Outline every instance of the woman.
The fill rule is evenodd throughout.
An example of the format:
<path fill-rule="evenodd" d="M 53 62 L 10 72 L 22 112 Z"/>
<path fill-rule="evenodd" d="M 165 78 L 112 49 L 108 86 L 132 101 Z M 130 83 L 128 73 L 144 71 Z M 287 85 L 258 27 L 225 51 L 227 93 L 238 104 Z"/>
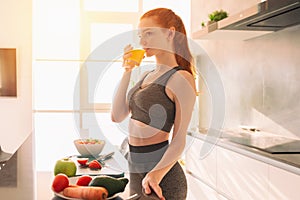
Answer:
<path fill-rule="evenodd" d="M 131 72 L 135 65 L 130 59 L 130 55 L 131 45 L 126 46 L 124 50 L 123 61 L 124 73 L 113 101 L 111 117 L 114 122 L 122 122 L 130 113 L 128 142 L 129 144 L 129 154 L 128 158 L 130 173 L 130 193 L 146 194 L 141 199 L 147 199 L 156 194 L 159 199 L 178 200 L 185 199 L 187 192 L 187 184 L 185 175 L 178 161 L 185 147 L 186 133 L 191 117 L 196 95 L 194 73 L 194 68 L 192 64 L 192 58 L 187 41 L 185 27 L 180 17 L 175 14 L 172 10 L 164 8 L 159 8 L 146 12 L 140 19 L 139 28 L 140 44 L 146 52 L 147 57 L 154 56 L 156 60 L 156 66 L 155 70 L 145 73 L 137 84 L 127 93 Z"/>

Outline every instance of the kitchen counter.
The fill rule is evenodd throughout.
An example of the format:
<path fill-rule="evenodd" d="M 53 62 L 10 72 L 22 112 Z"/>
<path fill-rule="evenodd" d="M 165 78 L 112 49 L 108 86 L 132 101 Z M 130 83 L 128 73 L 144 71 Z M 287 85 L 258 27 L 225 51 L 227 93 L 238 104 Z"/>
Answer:
<path fill-rule="evenodd" d="M 280 168 L 293 173 L 300 175 L 300 154 L 296 153 L 289 153 L 273 154 L 254 148 L 231 141 L 225 138 L 222 138 L 221 135 L 217 136 L 211 136 L 205 133 L 198 132 L 196 133 L 189 133 L 189 134 L 192 138 L 196 138 L 209 142 L 209 143 L 214 145 L 214 144 L 241 154 L 252 158 L 266 163 Z"/>
<path fill-rule="evenodd" d="M 54 177 L 53 171 L 37 171 L 36 174 L 36 191 L 37 195 L 36 199 L 51 200 L 63 200 L 63 199 L 59 197 L 54 195 L 53 191 L 51 189 L 52 182 Z M 127 177 L 126 169 L 124 169 L 124 162 L 123 164 L 124 158 L 122 159 L 119 158 L 123 156 L 119 152 L 115 152 L 115 155 L 110 159 L 104 162 L 106 163 L 108 167 L 104 167 L 99 171 L 92 171 L 88 174 L 94 175 L 101 174 L 119 174 L 123 172 L 125 172 L 125 177 Z M 128 188 L 129 188 L 128 183 L 127 185 L 124 192 L 119 195 L 118 197 L 114 198 L 114 200 L 122 200 L 128 197 L 129 193 Z M 77 171 L 77 175 L 85 174 L 86 171 L 83 171 L 79 169 Z M 120 171 L 118 170 L 121 169 Z"/>

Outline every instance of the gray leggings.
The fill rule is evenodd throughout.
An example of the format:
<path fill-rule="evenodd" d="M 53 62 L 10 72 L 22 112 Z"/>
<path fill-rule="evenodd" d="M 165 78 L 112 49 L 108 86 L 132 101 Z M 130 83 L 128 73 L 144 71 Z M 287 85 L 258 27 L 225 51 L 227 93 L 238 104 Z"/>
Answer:
<path fill-rule="evenodd" d="M 152 145 L 144 146 L 129 146 L 128 163 L 129 163 L 130 175 L 129 180 L 130 194 L 138 193 L 142 195 L 141 200 L 154 199 L 158 199 L 153 191 L 150 195 L 145 195 L 142 188 L 142 181 L 145 176 L 159 161 L 168 147 L 168 141 L 161 143 Z M 183 170 L 178 161 L 169 171 L 164 177 L 161 182 L 160 186 L 163 192 L 163 196 L 168 200 L 185 200 L 187 193 L 187 183 L 185 175 Z"/>

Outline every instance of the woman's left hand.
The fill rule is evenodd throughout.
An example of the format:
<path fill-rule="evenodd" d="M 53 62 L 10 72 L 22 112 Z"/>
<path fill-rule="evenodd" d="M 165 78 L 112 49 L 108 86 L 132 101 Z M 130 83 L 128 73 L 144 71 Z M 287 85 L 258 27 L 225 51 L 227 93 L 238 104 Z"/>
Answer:
<path fill-rule="evenodd" d="M 151 194 L 152 189 L 153 190 L 159 198 L 161 200 L 165 200 L 164 196 L 162 194 L 162 190 L 160 186 L 159 187 L 159 182 L 160 182 L 153 173 L 154 172 L 149 172 L 144 178 L 142 182 L 142 185 L 144 190 L 147 195 Z"/>

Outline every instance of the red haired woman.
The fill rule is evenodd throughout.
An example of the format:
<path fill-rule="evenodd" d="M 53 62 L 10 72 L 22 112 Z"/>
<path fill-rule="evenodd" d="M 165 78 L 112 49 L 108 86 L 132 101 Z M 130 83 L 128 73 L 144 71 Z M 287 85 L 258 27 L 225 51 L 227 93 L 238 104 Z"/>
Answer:
<path fill-rule="evenodd" d="M 128 86 L 130 81 L 131 72 L 134 67 L 134 63 L 127 61 L 130 57 L 130 51 L 133 47 L 129 45 L 124 48 L 123 65 L 125 71 L 116 94 L 113 101 L 111 116 L 114 122 L 121 122 L 129 115 L 131 115 L 129 122 L 129 151 L 128 158 L 130 174 L 130 193 L 144 194 L 141 199 L 151 199 L 150 196 L 155 195 L 161 199 L 176 200 L 186 199 L 187 191 L 187 184 L 185 175 L 183 170 L 178 162 L 184 149 L 185 145 L 187 129 L 190 121 L 195 101 L 196 95 L 193 60 L 188 45 L 185 28 L 181 18 L 170 9 L 162 8 L 158 8 L 146 12 L 140 19 L 139 28 L 140 44 L 146 52 L 147 57 L 154 56 L 156 61 L 156 66 L 154 70 L 145 73 L 137 84 L 127 93 Z"/>

